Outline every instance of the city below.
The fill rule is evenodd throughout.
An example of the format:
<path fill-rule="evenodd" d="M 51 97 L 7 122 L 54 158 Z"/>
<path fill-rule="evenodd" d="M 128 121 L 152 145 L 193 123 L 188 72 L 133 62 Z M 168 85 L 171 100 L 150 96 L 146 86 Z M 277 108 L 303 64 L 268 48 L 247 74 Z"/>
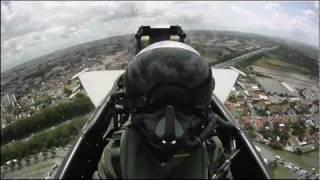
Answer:
<path fill-rule="evenodd" d="M 245 35 L 231 32 L 209 31 L 192 31 L 185 42 L 199 51 L 208 61 L 212 68 L 228 68 L 236 71 L 240 74 L 225 104 L 236 120 L 241 128 L 252 140 L 258 149 L 269 164 L 276 163 L 277 167 L 273 167 L 275 178 L 294 178 L 298 179 L 313 178 L 319 178 L 319 93 L 320 95 L 318 60 L 310 55 L 296 51 L 296 47 L 290 49 L 283 41 L 251 35 Z M 119 69 L 124 69 L 134 56 L 134 38 L 129 35 L 109 38 L 79 45 L 46 55 L 2 73 L 1 82 L 1 158 L 10 152 L 12 156 L 17 150 L 32 141 L 41 133 L 49 133 L 72 124 L 79 129 L 89 117 L 93 110 L 89 108 L 85 111 L 84 115 L 79 112 L 51 123 L 27 130 L 19 135 L 10 136 L 3 133 L 25 121 L 35 121 L 37 115 L 64 104 L 86 104 L 86 100 L 78 95 L 86 95 L 77 77 L 83 72 Z M 51 178 L 68 150 L 74 139 L 55 145 L 43 145 L 32 152 L 25 151 L 25 154 L 2 162 L 1 171 L 1 178 Z M 80 117 L 81 124 L 73 120 Z M 74 131 L 74 138 L 78 131 Z M 3 140 L 4 135 L 9 138 Z M 50 116 L 44 115 L 48 120 Z"/>

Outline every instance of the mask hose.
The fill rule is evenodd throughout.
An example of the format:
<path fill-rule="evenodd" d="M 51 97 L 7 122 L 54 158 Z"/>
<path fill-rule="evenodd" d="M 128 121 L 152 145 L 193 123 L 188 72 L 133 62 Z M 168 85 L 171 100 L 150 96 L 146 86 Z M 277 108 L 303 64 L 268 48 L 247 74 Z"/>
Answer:
<path fill-rule="evenodd" d="M 190 140 L 187 141 L 186 144 L 187 147 L 192 147 L 190 148 L 198 147 L 208 136 L 213 134 L 213 129 L 215 128 L 216 122 L 215 118 L 209 114 L 209 119 L 208 117 L 209 122 L 207 126 L 201 133 L 198 137 L 194 137 L 194 139 Z"/>

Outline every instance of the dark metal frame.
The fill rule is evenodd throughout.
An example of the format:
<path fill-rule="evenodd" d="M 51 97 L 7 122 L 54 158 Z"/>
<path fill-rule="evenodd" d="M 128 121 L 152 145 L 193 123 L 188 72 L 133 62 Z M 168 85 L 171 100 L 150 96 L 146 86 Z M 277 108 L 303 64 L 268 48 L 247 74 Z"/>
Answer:
<path fill-rule="evenodd" d="M 115 82 L 113 87 L 108 94 L 103 102 L 103 104 L 97 107 L 86 124 L 84 126 L 82 129 L 78 139 L 74 145 L 72 146 L 59 167 L 55 175 L 54 179 L 77 178 L 77 179 L 81 178 L 90 179 L 97 168 L 97 165 L 101 155 L 104 147 L 107 143 L 105 140 L 104 135 L 109 133 L 112 131 L 113 125 L 111 122 L 113 113 L 112 110 L 112 99 L 111 94 L 117 89 L 120 76 Z"/>
<path fill-rule="evenodd" d="M 255 178 L 272 179 L 271 170 L 265 163 L 260 153 L 256 149 L 253 144 L 251 140 L 238 128 L 238 133 L 236 137 L 235 137 L 237 149 L 240 149 L 240 152 L 232 162 L 231 165 L 231 171 L 234 178 Z M 231 113 L 215 95 L 213 95 L 212 98 L 216 105 L 217 105 L 218 111 L 217 113 L 224 119 L 232 123 L 238 127 L 240 127 L 238 123 L 234 118 Z"/>

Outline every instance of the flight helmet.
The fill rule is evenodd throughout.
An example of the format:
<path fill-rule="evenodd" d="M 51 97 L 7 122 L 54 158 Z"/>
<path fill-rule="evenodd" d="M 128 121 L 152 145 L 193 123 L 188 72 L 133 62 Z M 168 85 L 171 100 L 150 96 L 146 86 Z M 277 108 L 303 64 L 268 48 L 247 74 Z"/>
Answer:
<path fill-rule="evenodd" d="M 131 121 L 134 128 L 147 138 L 149 143 L 156 148 L 164 150 L 169 149 L 176 149 L 184 145 L 189 139 L 200 131 L 207 118 L 207 114 L 214 86 L 214 80 L 212 76 L 211 68 L 195 49 L 183 43 L 174 41 L 160 41 L 142 49 L 128 65 L 126 69 L 124 86 L 129 106 L 132 116 Z"/>

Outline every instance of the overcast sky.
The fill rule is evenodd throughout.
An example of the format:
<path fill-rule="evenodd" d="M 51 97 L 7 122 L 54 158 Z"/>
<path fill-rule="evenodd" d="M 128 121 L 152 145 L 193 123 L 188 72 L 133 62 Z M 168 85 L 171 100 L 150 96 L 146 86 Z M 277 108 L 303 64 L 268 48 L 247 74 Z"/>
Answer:
<path fill-rule="evenodd" d="M 7 69 L 27 61 L 31 59 L 54 51 L 60 49 L 81 43 L 111 36 L 131 33 L 135 33 L 140 25 L 154 25 L 177 24 L 181 25 L 185 30 L 190 29 L 201 29 L 228 30 L 257 33 L 261 34 L 281 37 L 291 39 L 313 45 L 318 46 L 319 36 L 319 5 L 317 1 L 297 2 L 298 1 L 286 2 L 282 1 L 276 2 L 269 1 L 265 2 L 260 1 L 256 2 L 242 2 L 238 1 L 226 2 L 215 1 L 211 2 L 181 2 L 183 1 L 171 2 L 167 1 L 163 2 L 127 2 L 123 1 L 119 2 L 106 1 L 90 2 L 57 2 L 45 1 L 27 2 L 15 1 L 11 2 L 5 1 L 1 1 L 1 72 Z"/>

